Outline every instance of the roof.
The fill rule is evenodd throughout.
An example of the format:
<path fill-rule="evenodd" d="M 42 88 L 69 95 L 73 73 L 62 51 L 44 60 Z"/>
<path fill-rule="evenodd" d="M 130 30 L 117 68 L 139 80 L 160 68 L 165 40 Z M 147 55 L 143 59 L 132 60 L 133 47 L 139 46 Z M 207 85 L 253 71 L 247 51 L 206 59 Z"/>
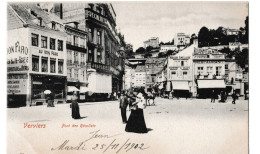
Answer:
<path fill-rule="evenodd" d="M 184 49 L 175 55 L 176 56 L 192 56 L 194 52 L 195 45 L 193 44 L 188 47 Z"/>
<path fill-rule="evenodd" d="M 135 70 L 135 72 L 145 72 L 146 70 L 145 71 L 145 66 L 143 65 L 138 65 Z"/>
<path fill-rule="evenodd" d="M 48 26 L 49 23 L 54 22 L 61 24 L 63 24 L 63 21 L 56 16 L 52 14 L 45 11 L 38 6 L 37 5 L 36 3 L 10 3 L 8 4 L 10 8 L 11 9 L 16 13 L 13 13 L 17 16 L 19 16 L 20 20 L 25 22 L 25 24 L 33 25 L 36 26 L 40 26 L 35 23 L 34 20 L 37 19 L 42 19 L 42 24 L 41 28 L 50 29 L 52 28 Z"/>
<path fill-rule="evenodd" d="M 165 63 L 163 62 L 167 59 L 165 58 L 160 58 L 150 57 L 152 58 L 148 58 L 145 63 L 147 64 L 150 63 Z"/>

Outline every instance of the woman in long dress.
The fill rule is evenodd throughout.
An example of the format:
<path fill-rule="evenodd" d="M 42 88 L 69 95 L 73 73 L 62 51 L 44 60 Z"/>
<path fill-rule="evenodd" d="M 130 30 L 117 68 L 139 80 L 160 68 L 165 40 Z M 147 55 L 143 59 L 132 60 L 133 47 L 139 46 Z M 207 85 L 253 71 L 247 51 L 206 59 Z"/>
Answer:
<path fill-rule="evenodd" d="M 127 122 L 127 124 L 125 128 L 125 131 L 128 132 L 143 133 L 147 133 L 148 131 L 145 123 L 143 111 L 143 108 L 145 108 L 145 100 L 142 93 L 140 91 L 139 93 L 136 97 L 132 94 L 131 94 L 127 97 L 130 97 L 130 103 L 131 113 Z"/>
<path fill-rule="evenodd" d="M 78 99 L 76 90 L 73 94 L 72 99 L 71 97 L 72 104 L 72 108 L 71 106 L 72 110 L 72 118 L 77 119 L 79 119 L 80 118 L 79 107 L 77 100 Z"/>

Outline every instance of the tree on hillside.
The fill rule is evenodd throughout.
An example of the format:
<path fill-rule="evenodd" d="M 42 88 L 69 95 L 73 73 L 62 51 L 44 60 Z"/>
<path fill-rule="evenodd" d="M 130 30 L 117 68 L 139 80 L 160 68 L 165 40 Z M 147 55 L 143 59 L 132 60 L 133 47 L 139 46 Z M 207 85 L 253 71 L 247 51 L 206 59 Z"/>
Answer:
<path fill-rule="evenodd" d="M 137 54 L 141 54 L 145 53 L 146 49 L 145 51 L 145 48 L 141 47 L 139 47 L 136 51 Z"/>
<path fill-rule="evenodd" d="M 238 52 L 235 56 L 235 58 L 237 62 L 237 63 L 241 68 L 245 68 L 247 64 L 248 66 L 249 62 L 249 58 L 248 49 L 243 49 L 242 52 Z"/>
<path fill-rule="evenodd" d="M 201 28 L 198 34 L 198 37 L 199 47 L 208 46 L 209 45 L 210 33 L 208 28 L 204 26 L 204 27 Z"/>
<path fill-rule="evenodd" d="M 150 52 L 153 48 L 152 46 L 148 46 L 145 50 L 146 53 Z"/>

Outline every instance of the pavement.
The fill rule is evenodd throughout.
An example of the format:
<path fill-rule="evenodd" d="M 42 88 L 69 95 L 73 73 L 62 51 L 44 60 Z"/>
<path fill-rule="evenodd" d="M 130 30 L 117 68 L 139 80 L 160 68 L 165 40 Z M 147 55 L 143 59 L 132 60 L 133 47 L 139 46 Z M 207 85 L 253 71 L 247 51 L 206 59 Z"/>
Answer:
<path fill-rule="evenodd" d="M 41 106 L 14 108 L 7 108 L 7 148 L 8 154 L 84 154 L 88 153 L 93 154 L 106 153 L 110 154 L 117 153 L 142 154 L 248 154 L 248 101 L 241 97 L 233 105 L 230 97 L 226 103 L 215 102 L 210 104 L 210 99 L 190 99 L 180 98 L 179 100 L 174 99 L 155 98 L 155 106 L 148 106 L 144 111 L 144 116 L 149 133 L 143 134 L 129 133 L 124 131 L 126 125 L 122 123 L 118 101 L 80 103 L 80 112 L 82 119 L 75 120 L 71 118 L 71 110 L 69 104 L 59 104 L 52 108 Z M 126 115 L 129 116 L 129 110 Z"/>

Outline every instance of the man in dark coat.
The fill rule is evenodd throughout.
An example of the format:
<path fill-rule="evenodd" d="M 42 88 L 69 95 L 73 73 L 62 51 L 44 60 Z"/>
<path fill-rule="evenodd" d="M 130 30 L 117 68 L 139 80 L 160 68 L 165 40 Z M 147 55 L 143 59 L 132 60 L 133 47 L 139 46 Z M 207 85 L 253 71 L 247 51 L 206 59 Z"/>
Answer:
<path fill-rule="evenodd" d="M 215 103 L 216 95 L 216 93 L 213 89 L 211 96 L 211 103 Z"/>
<path fill-rule="evenodd" d="M 233 94 L 231 96 L 233 100 L 232 99 L 232 104 L 237 104 L 235 103 L 237 96 L 235 92 L 233 92 Z"/>
<path fill-rule="evenodd" d="M 125 92 L 122 92 L 121 96 L 120 97 L 120 104 L 119 108 L 121 109 L 121 114 L 123 123 L 124 125 L 127 121 L 126 114 L 126 110 L 128 103 L 128 99 L 125 94 Z"/>

